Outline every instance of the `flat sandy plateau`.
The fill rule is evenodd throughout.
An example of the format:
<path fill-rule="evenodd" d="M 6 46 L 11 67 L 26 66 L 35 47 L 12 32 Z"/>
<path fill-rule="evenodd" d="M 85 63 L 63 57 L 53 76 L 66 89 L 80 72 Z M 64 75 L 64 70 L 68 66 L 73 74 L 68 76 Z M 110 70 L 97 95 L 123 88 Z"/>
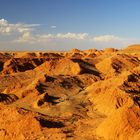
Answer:
<path fill-rule="evenodd" d="M 140 48 L 139 44 L 134 46 L 130 46 L 122 50 L 118 50 L 111 48 L 100 50 L 93 49 L 82 51 L 76 49 L 66 52 L 0 52 L 0 140 L 140 140 Z"/>

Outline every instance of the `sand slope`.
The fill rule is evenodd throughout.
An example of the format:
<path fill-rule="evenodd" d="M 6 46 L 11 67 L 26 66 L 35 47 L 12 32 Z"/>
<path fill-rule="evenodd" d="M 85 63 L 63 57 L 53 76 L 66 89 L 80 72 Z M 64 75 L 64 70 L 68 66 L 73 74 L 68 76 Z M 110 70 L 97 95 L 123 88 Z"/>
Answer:
<path fill-rule="evenodd" d="M 92 49 L 83 51 L 75 49 L 68 52 L 0 52 L 0 110 L 1 111 L 0 118 L 0 139 L 3 140 L 64 140 L 140 140 L 140 56 L 139 45 L 135 45 L 121 50 L 117 50 L 112 48 L 108 48 L 104 50 L 100 50 Z"/>

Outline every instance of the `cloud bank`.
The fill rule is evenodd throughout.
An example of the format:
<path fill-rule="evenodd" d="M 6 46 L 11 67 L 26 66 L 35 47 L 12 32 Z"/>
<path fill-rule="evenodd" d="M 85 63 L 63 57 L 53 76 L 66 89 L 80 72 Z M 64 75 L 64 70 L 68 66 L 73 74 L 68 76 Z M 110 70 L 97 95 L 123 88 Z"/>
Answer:
<path fill-rule="evenodd" d="M 28 24 L 20 23 L 12 24 L 8 23 L 8 21 L 4 19 L 0 19 L 0 35 L 9 35 L 13 33 L 18 33 L 31 32 L 33 30 L 34 30 L 35 27 L 40 26 L 39 24 Z"/>
<path fill-rule="evenodd" d="M 0 44 L 4 44 L 0 46 L 0 48 L 11 46 L 17 48 L 17 46 L 22 46 L 25 48 L 24 46 L 28 46 L 27 49 L 33 48 L 34 46 L 34 49 L 38 50 L 39 46 L 41 49 L 41 47 L 45 49 L 55 50 L 57 47 L 57 50 L 68 49 L 70 49 L 74 47 L 81 49 L 97 48 L 101 49 L 107 47 L 114 47 L 118 48 L 125 47 L 130 44 L 136 43 L 140 42 L 140 39 L 128 38 L 121 37 L 114 35 L 107 34 L 103 35 L 94 36 L 87 33 L 86 32 L 82 33 L 66 32 L 68 33 L 53 33 L 55 34 L 47 33 L 39 33 L 37 27 L 41 27 L 41 25 L 39 24 L 33 24 L 17 23 L 13 24 L 2 18 L 1 20 L 0 18 Z M 53 29 L 57 30 L 55 26 L 51 26 L 52 31 Z M 3 45 L 6 44 L 7 46 Z M 22 49 L 21 47 L 19 48 Z"/>
<path fill-rule="evenodd" d="M 51 28 L 54 29 L 57 27 L 53 25 L 52 24 Z"/>
<path fill-rule="evenodd" d="M 104 42 L 115 41 L 119 41 L 120 38 L 116 36 L 112 35 L 103 35 L 99 36 L 93 37 L 93 41 L 98 42 Z"/>

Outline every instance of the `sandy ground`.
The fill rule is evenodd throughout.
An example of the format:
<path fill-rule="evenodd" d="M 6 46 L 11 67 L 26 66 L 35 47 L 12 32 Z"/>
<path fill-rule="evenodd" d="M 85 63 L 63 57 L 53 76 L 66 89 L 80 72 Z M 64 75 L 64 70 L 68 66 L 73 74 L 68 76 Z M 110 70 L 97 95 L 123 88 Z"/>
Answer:
<path fill-rule="evenodd" d="M 121 50 L 117 50 L 112 48 L 108 48 L 104 50 L 99 50 L 93 49 L 82 51 L 75 49 L 68 52 L 0 52 L 0 133 L 0 140 L 140 140 L 140 46 L 129 46 L 128 48 Z"/>

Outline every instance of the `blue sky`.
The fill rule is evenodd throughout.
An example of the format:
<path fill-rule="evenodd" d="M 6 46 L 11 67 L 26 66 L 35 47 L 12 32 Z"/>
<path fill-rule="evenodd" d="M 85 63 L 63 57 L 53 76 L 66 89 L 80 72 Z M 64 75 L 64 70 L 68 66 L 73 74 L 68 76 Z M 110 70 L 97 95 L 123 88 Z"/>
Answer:
<path fill-rule="evenodd" d="M 101 49 L 108 47 L 122 48 L 134 43 L 140 43 L 140 1 L 138 0 L 74 0 L 0 0 L 0 50 L 69 50 L 73 48 L 84 49 L 94 48 Z"/>

